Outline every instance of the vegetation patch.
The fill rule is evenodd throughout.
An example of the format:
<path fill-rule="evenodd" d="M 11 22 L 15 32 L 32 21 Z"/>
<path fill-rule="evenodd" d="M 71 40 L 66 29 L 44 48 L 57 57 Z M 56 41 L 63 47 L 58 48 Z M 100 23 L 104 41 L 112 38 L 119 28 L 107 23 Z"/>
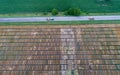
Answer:
<path fill-rule="evenodd" d="M 120 11 L 119 6 L 120 8 L 120 1 L 118 0 L 1 0 L 0 3 L 0 12 L 1 14 L 10 13 L 32 13 L 47 12 L 45 11 L 49 12 L 53 9 L 55 8 L 59 10 L 58 11 L 62 12 L 65 11 L 70 8 L 74 8 L 77 7 L 81 9 L 81 11 L 88 12 L 88 13 L 93 12 L 100 12 L 98 13 L 105 12 L 118 12 Z"/>
<path fill-rule="evenodd" d="M 94 21 L 96 20 L 93 20 L 89 21 L 56 21 L 42 22 L 0 22 L 0 26 L 34 26 L 38 25 L 36 26 L 43 25 L 57 25 L 55 26 L 60 25 L 74 25 L 72 24 L 77 25 L 82 25 L 82 24 L 86 25 L 90 24 L 88 25 L 97 24 L 120 24 L 120 20 L 100 20 Z"/>

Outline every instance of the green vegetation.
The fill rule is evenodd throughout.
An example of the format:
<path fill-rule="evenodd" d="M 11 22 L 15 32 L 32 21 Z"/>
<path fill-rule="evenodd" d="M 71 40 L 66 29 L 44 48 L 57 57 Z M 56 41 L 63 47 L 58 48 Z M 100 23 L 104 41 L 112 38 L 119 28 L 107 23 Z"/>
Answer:
<path fill-rule="evenodd" d="M 48 12 L 43 12 L 43 15 L 48 15 Z"/>
<path fill-rule="evenodd" d="M 81 12 L 79 8 L 69 8 L 66 12 L 65 10 L 65 15 L 67 15 L 78 16 L 82 13 Z"/>
<path fill-rule="evenodd" d="M 56 21 L 42 22 L 0 22 L 0 26 L 30 26 L 33 25 L 31 26 L 36 25 L 81 25 L 86 24 L 84 25 L 89 24 L 120 24 L 120 20 L 99 20 L 97 21 Z"/>
<path fill-rule="evenodd" d="M 104 1 L 108 2 L 112 0 L 104 0 Z"/>
<path fill-rule="evenodd" d="M 0 18 L 4 18 L 2 17 L 7 18 L 8 18 L 11 17 L 9 18 L 14 17 L 40 17 L 47 16 L 45 17 L 52 16 L 52 14 L 47 12 L 42 12 L 40 13 L 22 13 L 8 14 L 0 14 Z M 87 13 L 81 12 L 80 16 L 96 16 L 100 15 L 98 16 L 109 15 L 120 15 L 120 12 L 116 13 Z M 55 16 L 65 16 L 65 13 L 63 12 L 58 12 L 60 13 Z"/>
<path fill-rule="evenodd" d="M 54 8 L 52 11 L 52 15 L 55 16 L 58 14 L 58 10 Z"/>
<path fill-rule="evenodd" d="M 41 17 L 45 16 L 43 17 L 47 16 L 45 17 L 50 16 L 54 16 L 49 12 L 42 12 L 38 13 L 15 13 L 9 14 L 11 13 L 5 14 L 0 14 L 0 18 L 4 18 L 2 17 L 7 18 L 8 18 L 11 17 L 9 18 L 14 17 Z M 64 16 L 64 12 L 59 12 L 59 14 L 55 16 Z"/>
<path fill-rule="evenodd" d="M 63 12 L 70 8 L 74 8 L 77 7 L 81 9 L 81 11 L 88 13 L 92 13 L 90 12 L 97 13 L 95 12 L 100 13 L 115 12 L 120 12 L 120 8 L 119 10 L 120 4 L 120 0 L 111 0 L 109 1 L 107 0 L 107 2 L 103 0 L 104 1 L 98 0 L 0 0 L 0 12 L 1 14 L 12 13 L 34 13 L 45 12 L 49 12 L 53 9 L 55 8 L 59 10 L 57 11 Z"/>

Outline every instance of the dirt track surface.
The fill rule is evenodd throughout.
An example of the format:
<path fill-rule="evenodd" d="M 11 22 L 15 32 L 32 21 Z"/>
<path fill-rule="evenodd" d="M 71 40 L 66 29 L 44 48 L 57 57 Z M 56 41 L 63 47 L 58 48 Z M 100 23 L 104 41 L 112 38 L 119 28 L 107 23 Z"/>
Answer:
<path fill-rule="evenodd" d="M 26 26 L 22 27 L 18 26 L 11 27 L 13 26 L 1 26 L 0 29 L 0 75 L 120 75 L 120 32 L 120 25 L 90 25 L 70 26 L 65 26 L 59 25 L 57 26 Z"/>

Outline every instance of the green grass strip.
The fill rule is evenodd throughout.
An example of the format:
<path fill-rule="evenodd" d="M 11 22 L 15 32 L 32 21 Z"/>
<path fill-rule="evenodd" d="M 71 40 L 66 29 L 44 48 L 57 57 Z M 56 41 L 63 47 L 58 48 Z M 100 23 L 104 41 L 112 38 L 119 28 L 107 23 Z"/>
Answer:
<path fill-rule="evenodd" d="M 98 21 L 57 21 L 43 22 L 0 22 L 0 26 L 25 26 L 38 25 L 77 25 L 90 24 L 120 24 L 120 20 L 100 20 Z"/>

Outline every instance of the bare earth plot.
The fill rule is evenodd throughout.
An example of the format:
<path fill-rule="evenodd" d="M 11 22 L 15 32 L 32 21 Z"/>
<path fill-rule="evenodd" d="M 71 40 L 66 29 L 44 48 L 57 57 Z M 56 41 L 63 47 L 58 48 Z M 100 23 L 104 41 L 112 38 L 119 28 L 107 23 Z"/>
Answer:
<path fill-rule="evenodd" d="M 0 29 L 0 75 L 120 75 L 120 25 L 90 25 L 70 26 L 64 26 L 58 25 L 60 26 L 22 26 L 24 27 L 17 26 L 11 27 L 13 26 L 1 26 Z"/>

